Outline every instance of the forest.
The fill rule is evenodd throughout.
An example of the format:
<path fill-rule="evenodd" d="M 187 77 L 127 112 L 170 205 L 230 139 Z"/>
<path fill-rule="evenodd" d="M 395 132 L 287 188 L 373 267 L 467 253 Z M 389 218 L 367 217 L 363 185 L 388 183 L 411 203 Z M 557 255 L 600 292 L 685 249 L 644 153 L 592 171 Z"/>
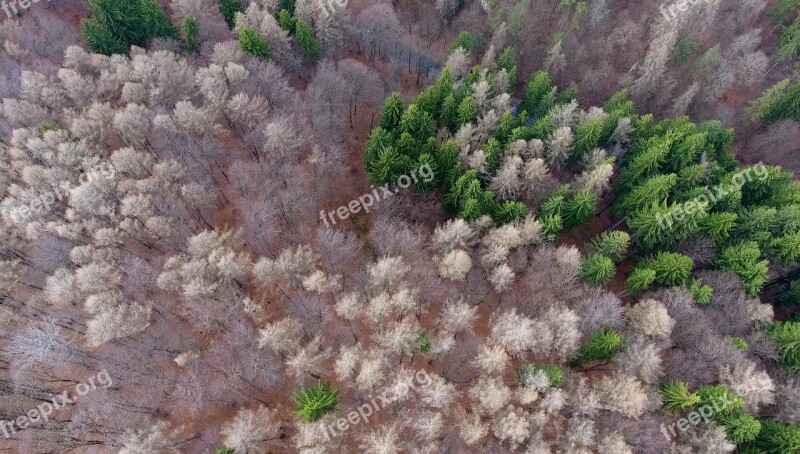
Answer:
<path fill-rule="evenodd" d="M 800 0 L 47 0 L 3 0 L 0 8 L 0 451 L 30 454 L 275 454 L 505 454 L 800 454 L 800 179 Z"/>

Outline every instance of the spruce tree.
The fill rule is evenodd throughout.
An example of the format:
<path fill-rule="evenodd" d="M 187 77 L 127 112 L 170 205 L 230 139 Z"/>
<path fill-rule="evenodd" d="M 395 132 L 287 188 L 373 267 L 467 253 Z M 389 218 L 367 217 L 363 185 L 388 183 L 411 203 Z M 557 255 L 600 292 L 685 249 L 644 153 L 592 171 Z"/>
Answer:
<path fill-rule="evenodd" d="M 240 0 L 219 0 L 218 5 L 219 10 L 223 17 L 229 29 L 233 29 L 235 25 L 235 21 L 236 13 L 245 11 L 244 7 Z"/>
<path fill-rule="evenodd" d="M 720 252 L 715 262 L 719 268 L 737 275 L 741 282 L 743 287 L 748 294 L 755 297 L 760 291 L 766 281 L 768 273 L 768 262 L 765 260 L 759 261 L 761 254 L 758 244 L 754 241 L 743 241 L 725 248 Z"/>
<path fill-rule="evenodd" d="M 246 27 L 241 30 L 239 36 L 240 46 L 243 51 L 261 60 L 271 60 L 271 54 L 264 39 L 260 37 L 256 31 L 250 27 Z"/>
<path fill-rule="evenodd" d="M 587 252 L 591 254 L 601 254 L 610 258 L 616 262 L 620 262 L 626 254 L 630 243 L 630 237 L 628 233 L 618 230 L 603 232 L 594 238 L 590 243 L 588 247 Z"/>
<path fill-rule="evenodd" d="M 388 131 L 393 131 L 398 128 L 405 108 L 403 99 L 399 93 L 393 92 L 390 96 L 386 98 L 380 117 L 380 127 Z"/>
<path fill-rule="evenodd" d="M 616 268 L 613 261 L 608 257 L 601 254 L 595 253 L 586 258 L 582 265 L 581 275 L 585 281 L 595 286 L 602 286 L 608 283 L 613 278 L 616 273 Z"/>
<path fill-rule="evenodd" d="M 197 42 L 198 22 L 196 18 L 192 16 L 185 16 L 183 23 L 183 27 L 184 39 L 186 43 L 187 50 L 191 52 L 197 52 Z"/>
<path fill-rule="evenodd" d="M 550 77 L 548 73 L 543 71 L 539 71 L 532 76 L 529 82 L 521 104 L 520 109 L 527 111 L 531 116 L 540 117 L 546 114 L 553 106 L 555 102 L 556 87 L 552 85 Z"/>
<path fill-rule="evenodd" d="M 315 37 L 311 28 L 308 23 L 298 18 L 295 23 L 295 34 L 299 46 L 303 53 L 309 58 L 313 60 L 319 59 L 321 52 L 320 46 Z"/>
<path fill-rule="evenodd" d="M 645 259 L 641 261 L 637 268 L 641 267 L 655 271 L 655 284 L 666 287 L 673 286 L 680 286 L 684 284 L 688 278 L 693 268 L 693 260 L 689 257 L 678 253 L 668 252 L 661 252 L 653 256 Z"/>
<path fill-rule="evenodd" d="M 178 39 L 180 38 L 180 31 L 170 22 L 160 4 L 155 0 L 140 0 L 141 4 L 141 11 L 143 23 L 148 37 L 160 37 Z"/>
<path fill-rule="evenodd" d="M 776 322 L 766 327 L 767 337 L 771 340 L 779 354 L 782 362 L 784 366 L 796 373 L 800 373 L 800 322 Z"/>

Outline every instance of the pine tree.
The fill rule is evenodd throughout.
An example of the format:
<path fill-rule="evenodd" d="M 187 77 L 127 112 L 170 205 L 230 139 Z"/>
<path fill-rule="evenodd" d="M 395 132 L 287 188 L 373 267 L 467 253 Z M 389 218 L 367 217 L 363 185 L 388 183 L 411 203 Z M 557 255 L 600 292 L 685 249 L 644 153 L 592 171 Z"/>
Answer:
<path fill-rule="evenodd" d="M 568 228 L 579 226 L 585 224 L 591 218 L 594 213 L 597 201 L 597 196 L 590 192 L 584 191 L 577 191 L 564 205 L 563 213 L 564 225 Z"/>
<path fill-rule="evenodd" d="M 661 286 L 680 286 L 684 284 L 688 278 L 693 268 L 693 262 L 691 258 L 678 253 L 666 252 L 660 252 L 654 256 L 643 260 L 637 266 L 655 271 L 655 278 L 654 283 Z"/>
<path fill-rule="evenodd" d="M 319 381 L 314 387 L 310 388 L 302 387 L 291 397 L 297 406 L 297 415 L 303 420 L 307 422 L 317 421 L 326 413 L 334 411 L 338 402 L 339 392 L 328 383 L 323 383 Z"/>
<path fill-rule="evenodd" d="M 261 60 L 270 60 L 272 57 L 270 52 L 264 39 L 259 36 L 255 30 L 249 27 L 245 27 L 241 31 L 239 35 L 240 46 L 243 51 Z"/>
<path fill-rule="evenodd" d="M 746 445 L 746 449 L 751 447 L 754 449 L 746 452 L 772 454 L 796 454 L 800 453 L 800 427 L 771 419 L 763 419 L 761 422 L 761 429 L 758 435 L 754 441 Z"/>
<path fill-rule="evenodd" d="M 617 262 L 621 261 L 626 254 L 630 243 L 630 237 L 628 233 L 618 230 L 603 232 L 594 238 L 590 243 L 587 249 L 588 254 L 601 254 L 606 256 Z"/>
<path fill-rule="evenodd" d="M 768 337 L 775 346 L 781 358 L 782 363 L 788 368 L 796 373 L 800 371 L 800 322 L 776 322 L 766 327 L 766 332 Z"/>
<path fill-rule="evenodd" d="M 527 207 L 522 202 L 510 201 L 506 201 L 495 210 L 493 217 L 494 221 L 499 225 L 501 225 L 513 222 L 524 220 L 528 214 Z"/>
<path fill-rule="evenodd" d="M 295 34 L 296 26 L 296 19 L 292 15 L 287 9 L 280 9 L 275 16 L 278 23 L 281 28 L 286 31 L 291 35 Z"/>
<path fill-rule="evenodd" d="M 761 422 L 748 413 L 741 412 L 731 415 L 721 415 L 714 418 L 715 423 L 719 424 L 725 428 L 726 436 L 729 441 L 737 445 L 740 445 L 751 442 L 757 438 L 761 430 L 762 426 Z"/>
<path fill-rule="evenodd" d="M 800 256 L 800 232 L 796 232 L 794 233 L 790 233 L 778 238 L 774 238 L 769 244 L 770 252 L 780 260 L 783 265 L 792 265 Z"/>
<path fill-rule="evenodd" d="M 706 306 L 710 304 L 713 293 L 713 288 L 706 284 L 700 279 L 694 279 L 685 287 L 692 295 L 695 303 L 701 306 Z"/>
<path fill-rule="evenodd" d="M 474 122 L 477 118 L 478 110 L 476 106 L 472 97 L 468 96 L 461 101 L 458 107 L 457 124 L 459 127 L 465 124 Z"/>
<path fill-rule="evenodd" d="M 686 383 L 678 380 L 666 385 L 661 386 L 659 390 L 662 396 L 664 409 L 671 412 L 679 412 L 687 409 L 695 405 L 700 402 L 701 398 L 695 393 L 690 392 Z"/>
<path fill-rule="evenodd" d="M 403 115 L 404 109 L 405 109 L 403 100 L 400 94 L 394 91 L 390 96 L 386 98 L 380 117 L 380 127 L 387 131 L 395 131 L 400 125 L 400 121 Z"/>
<path fill-rule="evenodd" d="M 749 295 L 754 296 L 758 294 L 766 281 L 768 273 L 768 262 L 765 260 L 759 261 L 761 254 L 758 244 L 754 241 L 744 241 L 737 244 L 727 247 L 721 251 L 715 263 L 719 268 L 730 272 L 737 275 L 741 281 L 744 289 Z"/>
<path fill-rule="evenodd" d="M 721 244 L 729 237 L 729 233 L 735 226 L 737 215 L 733 213 L 721 212 L 723 213 L 712 213 L 703 218 L 698 221 L 699 231 L 714 240 L 717 244 Z"/>
<path fill-rule="evenodd" d="M 652 177 L 634 187 L 627 193 L 622 195 L 618 201 L 614 206 L 612 212 L 617 217 L 623 217 L 634 213 L 645 208 L 653 206 L 655 204 L 660 205 L 667 201 L 668 196 L 677 183 L 677 176 L 674 174 L 665 174 Z"/>
<path fill-rule="evenodd" d="M 148 37 L 167 37 L 176 39 L 180 39 L 180 34 L 177 28 L 170 22 L 160 4 L 155 0 L 140 0 L 141 4 L 141 11 L 143 23 Z"/>
<path fill-rule="evenodd" d="M 197 42 L 198 22 L 196 18 L 192 16 L 184 16 L 183 27 L 184 37 L 186 44 L 187 49 L 191 52 L 197 52 Z"/>
<path fill-rule="evenodd" d="M 588 342 L 580 346 L 575 357 L 568 362 L 571 367 L 578 367 L 588 362 L 597 361 L 605 361 L 610 360 L 613 356 L 622 346 L 622 337 L 617 331 L 610 329 L 604 329 L 595 334 Z"/>
<path fill-rule="evenodd" d="M 631 273 L 625 283 L 626 288 L 630 294 L 637 295 L 653 284 L 656 278 L 656 271 L 650 268 L 636 267 Z"/>
<path fill-rule="evenodd" d="M 400 132 L 407 132 L 419 143 L 424 143 L 429 137 L 434 135 L 435 131 L 435 125 L 430 115 L 415 104 L 410 104 L 402 116 L 400 122 Z"/>
<path fill-rule="evenodd" d="M 473 39 L 471 34 L 467 31 L 461 31 L 454 40 L 451 46 L 451 51 L 460 48 L 464 49 L 469 54 L 472 50 L 472 45 Z"/>
<path fill-rule="evenodd" d="M 555 103 L 555 99 L 556 87 L 552 85 L 549 74 L 543 71 L 539 71 L 532 76 L 526 89 L 520 109 L 524 110 L 535 117 L 541 117 L 546 114 Z"/>
<path fill-rule="evenodd" d="M 572 151 L 569 158 L 570 165 L 574 165 L 580 162 L 587 153 L 598 147 L 602 132 L 603 118 L 597 118 L 585 122 L 577 127 L 575 134 Z"/>
<path fill-rule="evenodd" d="M 542 225 L 542 230 L 541 232 L 543 240 L 549 243 L 555 242 L 563 229 L 563 221 L 560 214 L 548 214 L 540 217 Z"/>
<path fill-rule="evenodd" d="M 319 59 L 321 52 L 319 44 L 314 36 L 313 32 L 308 23 L 298 18 L 295 23 L 295 35 L 300 48 L 306 56 L 313 60 Z"/>
<path fill-rule="evenodd" d="M 91 51 L 105 55 L 122 54 L 128 54 L 130 47 L 127 45 L 97 21 L 94 19 L 85 19 L 81 21 L 81 32 L 83 36 L 84 43 Z"/>
<path fill-rule="evenodd" d="M 219 10 L 228 26 L 228 28 L 232 30 L 236 24 L 235 17 L 236 19 L 236 13 L 243 13 L 245 10 L 243 5 L 240 0 L 219 0 L 218 4 Z"/>
<path fill-rule="evenodd" d="M 790 60 L 797 59 L 800 55 L 800 16 L 799 14 L 794 23 L 789 26 L 784 28 L 778 41 L 778 54 L 781 59 Z"/>
<path fill-rule="evenodd" d="M 608 283 L 613 278 L 616 273 L 616 268 L 613 261 L 608 257 L 601 254 L 595 253 L 586 258 L 583 263 L 582 266 L 581 274 L 584 280 L 595 286 L 602 286 Z"/>
<path fill-rule="evenodd" d="M 455 133 L 457 130 L 459 125 L 458 116 L 458 111 L 459 105 L 453 93 L 447 95 L 443 102 L 439 117 L 440 124 L 449 129 L 451 133 Z"/>

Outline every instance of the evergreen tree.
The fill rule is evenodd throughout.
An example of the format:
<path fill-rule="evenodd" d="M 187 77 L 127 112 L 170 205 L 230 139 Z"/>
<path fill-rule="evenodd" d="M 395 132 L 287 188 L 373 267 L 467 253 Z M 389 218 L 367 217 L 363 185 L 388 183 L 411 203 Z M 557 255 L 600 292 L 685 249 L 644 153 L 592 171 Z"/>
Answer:
<path fill-rule="evenodd" d="M 695 303 L 701 306 L 706 306 L 710 304 L 713 293 L 713 288 L 704 283 L 699 279 L 694 279 L 685 287 L 692 295 Z"/>
<path fill-rule="evenodd" d="M 800 256 L 800 232 L 793 233 L 790 233 L 778 238 L 774 238 L 770 243 L 771 253 L 780 260 L 783 265 L 790 265 L 797 261 Z"/>
<path fill-rule="evenodd" d="M 601 254 L 610 258 L 616 262 L 621 261 L 626 254 L 630 243 L 630 237 L 628 233 L 618 230 L 603 232 L 594 238 L 590 243 L 587 250 L 588 254 Z"/>
<path fill-rule="evenodd" d="M 788 368 L 796 373 L 800 373 L 800 322 L 776 322 L 766 327 L 766 332 L 768 337 L 775 346 L 780 356 L 782 363 Z"/>
<path fill-rule="evenodd" d="M 147 39 L 153 37 L 168 37 L 179 38 L 179 32 L 169 21 L 160 5 L 154 0 L 90 0 L 89 5 L 93 17 L 81 21 L 81 29 L 86 46 L 92 51 L 106 55 L 119 54 L 128 54 L 131 45 L 144 47 Z"/>
<path fill-rule="evenodd" d="M 706 210 L 707 204 L 688 202 L 686 204 L 678 203 L 668 207 L 661 205 L 656 205 L 634 213 L 628 221 L 628 225 L 633 231 L 642 249 L 666 248 L 695 234 L 699 229 L 699 221 L 707 215 Z"/>
<path fill-rule="evenodd" d="M 583 191 L 578 191 L 564 204 L 563 215 L 564 223 L 565 227 L 569 228 L 579 226 L 585 224 L 591 218 L 594 213 L 597 201 L 597 196 L 591 192 Z"/>
<path fill-rule="evenodd" d="M 97 21 L 93 19 L 85 19 L 81 21 L 81 30 L 84 42 L 87 48 L 94 52 L 105 55 L 122 54 L 128 54 L 130 47 L 127 45 Z"/>
<path fill-rule="evenodd" d="M 602 132 L 603 119 L 598 118 L 587 121 L 578 126 L 576 130 L 572 150 L 569 159 L 570 164 L 574 165 L 580 162 L 588 152 L 598 147 Z"/>
<path fill-rule="evenodd" d="M 394 91 L 390 96 L 386 98 L 380 117 L 380 127 L 388 131 L 395 131 L 400 125 L 400 121 L 403 115 L 404 109 L 405 109 L 403 100 L 400 94 Z"/>
<path fill-rule="evenodd" d="M 744 452 L 751 453 L 778 454 L 800 454 L 800 427 L 771 419 L 763 419 L 761 422 L 761 429 L 757 437 L 753 442 L 746 445 L 745 449 L 752 448 L 753 450 Z"/>
<path fill-rule="evenodd" d="M 629 190 L 640 182 L 648 178 L 657 172 L 665 160 L 669 152 L 672 139 L 668 137 L 654 137 L 649 140 L 644 151 L 634 156 L 624 167 L 615 183 L 614 188 L 615 192 L 621 192 Z"/>
<path fill-rule="evenodd" d="M 437 162 L 440 170 L 451 169 L 458 163 L 458 147 L 452 139 L 448 139 L 438 150 L 437 158 Z"/>
<path fill-rule="evenodd" d="M 239 36 L 240 46 L 243 51 L 261 60 L 270 60 L 272 57 L 265 40 L 259 36 L 255 30 L 250 27 L 246 27 L 241 30 Z"/>
<path fill-rule="evenodd" d="M 430 115 L 415 104 L 410 104 L 401 118 L 400 123 L 400 132 L 407 132 L 419 143 L 424 143 L 429 137 L 434 135 L 435 131 L 435 125 Z"/>
<path fill-rule="evenodd" d="M 734 228 L 737 217 L 737 214 L 723 212 L 721 213 L 712 213 L 703 218 L 698 221 L 699 231 L 713 240 L 718 244 L 722 244 L 729 236 L 730 230 Z"/>
<path fill-rule="evenodd" d="M 580 346 L 576 355 L 569 362 L 570 367 L 578 367 L 588 362 L 610 360 L 613 356 L 622 346 L 622 337 L 617 331 L 610 329 L 604 329 L 595 334 L 588 342 Z"/>
<path fill-rule="evenodd" d="M 183 25 L 184 38 L 185 40 L 187 49 L 191 52 L 197 52 L 197 42 L 198 22 L 196 18 L 192 16 L 187 16 L 184 18 Z"/>
<path fill-rule="evenodd" d="M 660 205 L 666 202 L 670 193 L 676 185 L 678 179 L 675 174 L 668 174 L 666 175 L 657 175 L 632 188 L 630 192 L 623 194 L 613 208 L 612 213 L 617 217 L 623 217 L 634 213 L 645 208 L 653 206 L 655 204 Z"/>
<path fill-rule="evenodd" d="M 219 0 L 218 4 L 219 10 L 223 17 L 229 29 L 233 29 L 235 25 L 235 17 L 237 12 L 244 12 L 245 10 L 240 0 Z"/>
<path fill-rule="evenodd" d="M 461 31 L 454 40 L 451 46 L 451 51 L 455 50 L 460 47 L 464 49 L 469 54 L 472 50 L 473 39 L 471 34 L 467 31 Z"/>
<path fill-rule="evenodd" d="M 541 234 L 544 241 L 551 243 L 555 242 L 559 235 L 563 229 L 563 221 L 561 215 L 556 213 L 557 214 L 549 214 L 540 216 L 540 219 L 542 226 Z"/>
<path fill-rule="evenodd" d="M 555 103 L 556 87 L 552 85 L 550 77 L 548 73 L 543 71 L 539 71 L 532 76 L 529 82 L 521 104 L 520 109 L 524 110 L 535 117 L 541 117 L 547 113 Z"/>
<path fill-rule="evenodd" d="M 768 89 L 757 99 L 750 104 L 749 111 L 751 118 L 764 124 L 769 124 L 782 119 L 789 118 L 800 122 L 800 82 L 792 83 L 790 79 L 785 79 Z"/>
<path fill-rule="evenodd" d="M 302 387 L 291 397 L 298 408 L 296 413 L 298 417 L 304 421 L 309 422 L 317 421 L 326 413 L 334 411 L 338 402 L 339 392 L 328 383 L 323 383 L 318 380 L 317 384 L 311 388 Z"/>
<path fill-rule="evenodd" d="M 766 281 L 768 273 L 768 262 L 765 260 L 759 261 L 761 254 L 758 244 L 754 241 L 744 241 L 724 248 L 720 253 L 715 263 L 719 268 L 730 272 L 737 275 L 741 281 L 744 289 L 749 295 L 754 296 L 758 294 Z"/>
<path fill-rule="evenodd" d="M 143 23 L 148 37 L 167 37 L 179 40 L 180 36 L 179 30 L 170 22 L 162 8 L 156 0 L 141 0 L 141 11 Z"/>
<path fill-rule="evenodd" d="M 678 253 L 668 252 L 660 252 L 654 256 L 641 261 L 637 268 L 645 268 L 655 271 L 655 278 L 654 283 L 658 285 L 667 287 L 672 286 L 680 286 L 684 284 L 688 278 L 693 268 L 693 260 L 689 257 Z"/>
<path fill-rule="evenodd" d="M 285 30 L 291 35 L 295 35 L 296 25 L 296 21 L 290 12 L 286 9 L 281 9 L 275 16 L 278 23 L 281 28 Z"/>
<path fill-rule="evenodd" d="M 797 59 L 800 55 L 800 16 L 799 14 L 794 23 L 789 26 L 784 28 L 778 42 L 779 49 L 778 54 L 781 59 L 790 60 Z"/>
<path fill-rule="evenodd" d="M 653 284 L 656 278 L 656 271 L 650 268 L 636 267 L 631 273 L 625 283 L 626 288 L 629 293 L 633 295 L 639 294 Z"/>
<path fill-rule="evenodd" d="M 298 18 L 295 23 L 295 34 L 299 46 L 303 53 L 309 58 L 313 60 L 319 59 L 321 52 L 320 46 L 316 39 L 310 26 L 304 21 Z"/>
<path fill-rule="evenodd" d="M 455 96 L 452 94 L 447 95 L 443 102 L 439 117 L 439 121 L 441 125 L 449 129 L 451 133 L 455 133 L 459 126 L 458 112 L 459 104 L 456 100 Z"/>
<path fill-rule="evenodd" d="M 695 393 L 690 392 L 686 383 L 678 380 L 668 384 L 661 386 L 659 390 L 662 396 L 664 409 L 671 412 L 680 412 L 689 408 L 700 402 L 701 398 Z"/>
<path fill-rule="evenodd" d="M 608 283 L 613 278 L 616 273 L 616 268 L 613 261 L 608 257 L 598 253 L 590 255 L 583 263 L 581 274 L 584 280 L 595 286 L 602 286 Z"/>
<path fill-rule="evenodd" d="M 715 422 L 725 428 L 726 438 L 731 442 L 737 445 L 748 443 L 756 439 L 761 430 L 762 425 L 760 421 L 748 413 L 741 412 L 731 415 L 721 415 L 714 418 Z"/>
<path fill-rule="evenodd" d="M 461 102 L 458 107 L 458 114 L 457 119 L 459 127 L 465 124 L 474 122 L 477 118 L 478 111 L 477 107 L 474 103 L 473 98 L 468 96 L 464 98 Z"/>
<path fill-rule="evenodd" d="M 716 409 L 715 417 L 726 415 L 732 415 L 741 411 L 744 407 L 744 402 L 743 398 L 731 391 L 727 386 L 720 384 L 708 385 L 700 386 L 695 390 L 696 394 L 700 397 L 700 401 L 697 405 L 698 407 L 709 406 Z"/>
<path fill-rule="evenodd" d="M 507 201 L 498 206 L 493 216 L 494 221 L 499 225 L 524 220 L 528 213 L 527 207 L 521 202 L 511 201 Z"/>

